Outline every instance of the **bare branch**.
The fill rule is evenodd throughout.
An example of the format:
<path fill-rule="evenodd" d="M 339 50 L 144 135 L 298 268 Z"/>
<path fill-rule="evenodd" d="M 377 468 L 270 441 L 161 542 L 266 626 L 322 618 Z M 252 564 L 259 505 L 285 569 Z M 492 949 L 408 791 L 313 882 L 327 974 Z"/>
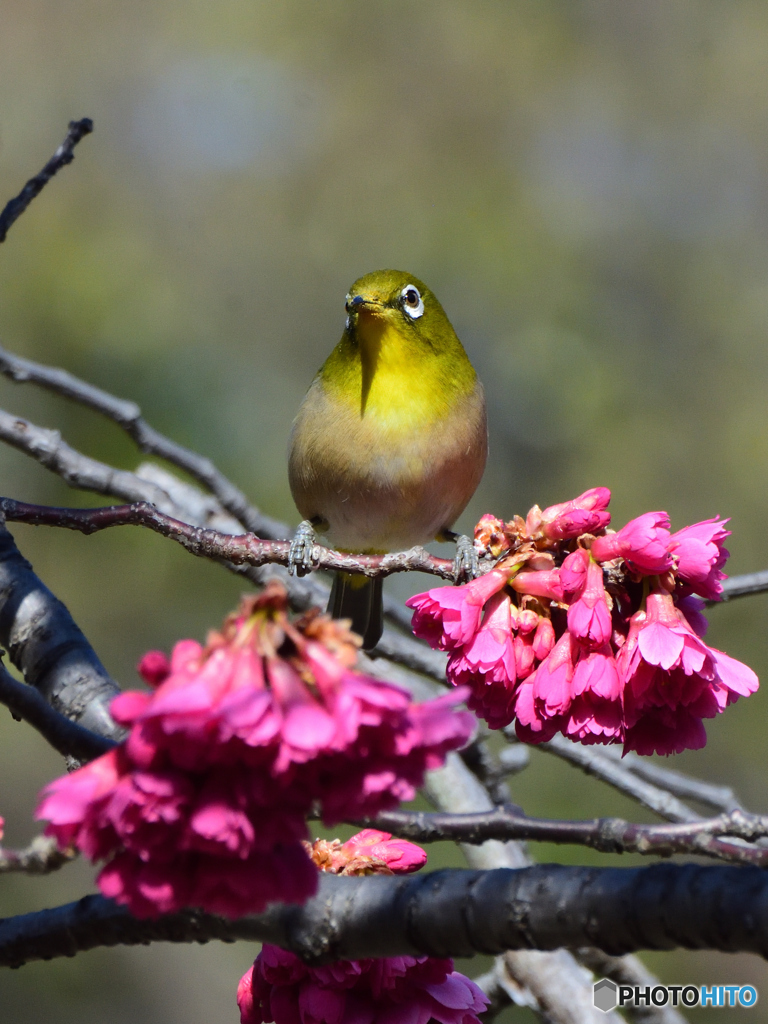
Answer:
<path fill-rule="evenodd" d="M 11 535 L 4 525 L 0 525 L 0 645 L 7 650 L 13 663 L 22 673 L 27 683 L 38 691 L 46 701 L 68 718 L 96 734 L 114 739 L 120 738 L 121 733 L 109 715 L 109 703 L 120 690 L 110 677 L 66 608 L 36 576 L 31 566 L 20 554 Z"/>
<path fill-rule="evenodd" d="M 37 875 L 47 874 L 57 870 L 77 857 L 77 851 L 73 848 L 63 851 L 59 850 L 56 840 L 47 836 L 38 836 L 25 848 L 21 850 L 13 850 L 0 847 L 0 873 L 19 872 Z"/>
<path fill-rule="evenodd" d="M 604 747 L 601 751 L 602 755 L 617 762 L 637 776 L 650 782 L 680 798 L 692 799 L 717 810 L 729 811 L 744 808 L 730 787 L 709 783 L 678 771 L 661 766 L 632 752 L 623 755 L 618 748 Z"/>
<path fill-rule="evenodd" d="M 682 822 L 700 821 L 702 817 L 666 790 L 653 785 L 639 778 L 620 763 L 596 748 L 576 744 L 561 736 L 555 736 L 552 740 L 538 745 L 537 749 L 553 754 L 579 767 L 586 773 L 601 779 L 669 821 Z M 516 742 L 514 731 L 509 728 L 505 732 Z"/>
<path fill-rule="evenodd" d="M 582 845 L 607 853 L 631 853 L 665 857 L 682 853 L 696 854 L 736 863 L 768 867 L 768 849 L 720 841 L 719 836 L 728 836 L 750 841 L 768 836 L 768 816 L 755 815 L 739 810 L 724 813 L 716 817 L 695 822 L 669 825 L 646 825 L 631 823 L 619 818 L 604 818 L 585 821 L 540 819 L 527 816 L 515 805 L 503 805 L 490 811 L 460 814 L 394 810 L 382 813 L 374 819 L 356 823 L 364 827 L 374 827 L 423 844 L 446 840 L 475 845 L 494 839 L 503 841 L 520 840 Z"/>
<path fill-rule="evenodd" d="M 8 202 L 0 215 L 0 243 L 4 242 L 9 229 L 46 185 L 62 168 L 73 161 L 75 147 L 85 136 L 93 131 L 93 122 L 89 117 L 69 123 L 67 134 L 62 143 L 40 172 L 28 181 L 18 196 Z"/>
<path fill-rule="evenodd" d="M 0 702 L 7 707 L 15 718 L 26 721 L 38 731 L 52 747 L 62 754 L 82 762 L 91 760 L 106 752 L 115 745 L 115 741 L 96 734 L 65 717 L 48 704 L 42 695 L 34 687 L 17 681 L 0 664 Z"/>
<path fill-rule="evenodd" d="M 232 563 L 259 566 L 270 563 L 288 566 L 290 542 L 261 540 L 252 534 L 232 535 L 189 525 L 163 513 L 152 504 L 142 501 L 128 505 L 83 509 L 59 508 L 27 504 L 10 498 L 1 498 L 0 506 L 7 520 L 37 525 L 57 526 L 89 534 L 115 526 L 136 525 L 143 526 L 179 543 L 194 555 Z M 404 571 L 419 571 L 449 579 L 454 577 L 453 562 L 433 556 L 418 546 L 405 552 L 381 555 L 350 555 L 314 545 L 312 556 L 317 568 L 337 570 L 369 577 L 381 577 Z"/>
<path fill-rule="evenodd" d="M 19 383 L 30 382 L 88 407 L 104 415 L 122 427 L 142 451 L 162 458 L 188 473 L 216 496 L 219 503 L 249 532 L 268 539 L 286 539 L 292 534 L 289 527 L 263 514 L 249 502 L 244 494 L 216 468 L 210 460 L 177 443 L 151 427 L 143 418 L 139 406 L 134 402 L 119 398 L 76 377 L 65 370 L 40 364 L 17 356 L 0 347 L 0 373 Z"/>
<path fill-rule="evenodd" d="M 575 951 L 580 961 L 597 975 L 609 978 L 620 985 L 624 985 L 653 988 L 658 984 L 658 980 L 636 956 L 630 955 L 619 957 L 610 956 L 600 950 L 586 947 Z M 671 1005 L 659 1006 L 630 1003 L 623 1008 L 630 1020 L 639 1024 L 684 1024 L 685 1018 Z"/>
<path fill-rule="evenodd" d="M 140 480 L 135 474 L 115 468 L 84 455 L 63 441 L 58 431 L 40 427 L 0 409 L 0 439 L 29 455 L 63 479 L 72 487 L 107 495 L 114 495 L 130 502 L 150 502 L 161 508 L 167 507 L 169 503 L 168 496 L 158 487 L 150 482 Z"/>
<path fill-rule="evenodd" d="M 707 601 L 708 607 L 736 598 L 768 591 L 768 570 L 730 577 L 722 582 L 723 590 L 721 601 Z"/>
<path fill-rule="evenodd" d="M 549 865 L 482 871 L 448 869 L 423 875 L 348 877 L 320 874 L 318 895 L 302 906 L 274 904 L 264 914 L 232 921 L 192 911 L 141 921 L 102 896 L 88 896 L 74 904 L 0 921 L 0 966 L 19 966 L 28 961 L 68 955 L 95 947 L 158 941 L 201 942 L 211 939 L 267 941 L 293 951 L 309 962 L 401 955 L 463 956 L 521 950 L 597 947 L 613 955 L 644 949 L 714 949 L 726 952 L 751 952 L 768 957 L 768 874 L 760 868 L 661 864 L 643 868 L 590 868 Z"/>

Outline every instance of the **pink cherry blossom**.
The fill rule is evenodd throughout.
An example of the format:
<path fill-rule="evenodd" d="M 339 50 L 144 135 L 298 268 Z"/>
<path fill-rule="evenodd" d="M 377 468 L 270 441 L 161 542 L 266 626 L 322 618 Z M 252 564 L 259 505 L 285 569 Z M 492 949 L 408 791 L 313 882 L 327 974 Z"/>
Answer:
<path fill-rule="evenodd" d="M 339 840 L 317 840 L 307 848 L 312 860 L 320 870 L 334 874 L 357 875 L 378 873 L 387 874 L 409 873 L 420 869 L 428 859 L 426 853 L 421 847 L 407 841 L 393 838 L 391 834 L 373 829 L 364 829 L 342 844 Z"/>
<path fill-rule="evenodd" d="M 758 687 L 757 677 L 749 668 L 704 643 L 707 628 L 702 598 L 715 599 L 721 595 L 727 521 L 716 517 L 670 534 L 667 512 L 646 512 L 615 532 L 607 533 L 609 490 L 596 487 L 571 501 L 541 509 L 535 505 L 524 520 L 517 514 L 507 522 L 486 514 L 475 530 L 477 552 L 498 578 L 483 584 L 480 579 L 465 587 L 445 588 L 412 598 L 415 633 L 449 654 L 447 672 L 450 683 L 470 687 L 468 706 L 494 729 L 516 722 L 518 735 L 529 743 L 543 742 L 558 732 L 584 743 L 624 743 L 626 749 L 669 753 L 700 746 L 705 742 L 703 722 Z"/>
<path fill-rule="evenodd" d="M 572 600 L 567 612 L 567 624 L 569 632 L 583 643 L 593 648 L 603 647 L 611 638 L 612 632 L 611 616 L 603 581 L 602 567 L 590 557 L 588 552 L 578 549 L 567 557 L 561 570 L 561 577 L 564 587 L 568 589 Z"/>
<path fill-rule="evenodd" d="M 600 562 L 623 558 L 631 570 L 643 574 L 659 574 L 672 568 L 672 559 L 669 553 L 670 536 L 669 529 L 670 520 L 667 512 L 650 512 L 642 515 L 631 521 L 616 533 L 597 538 L 592 542 L 591 550 L 593 558 Z"/>
<path fill-rule="evenodd" d="M 697 595 L 712 600 L 717 600 L 723 591 L 721 581 L 727 576 L 721 570 L 729 555 L 728 550 L 724 548 L 723 542 L 731 533 L 724 528 L 728 520 L 721 520 L 714 518 L 684 528 L 671 535 L 669 549 L 676 561 L 676 573 Z"/>
<path fill-rule="evenodd" d="M 478 1014 L 485 1010 L 488 1000 L 474 982 L 454 970 L 452 960 L 409 956 L 337 962 L 323 967 L 310 967 L 290 952 L 265 944 L 254 965 L 241 980 L 237 995 L 242 1024 L 260 1024 L 273 1021 L 277 1024 L 305 1024 L 361 1022 L 368 1024 L 429 1024 L 432 1020 L 444 1024 L 478 1024 Z"/>
<path fill-rule="evenodd" d="M 606 510 L 611 498 L 610 489 L 603 487 L 597 487 L 589 490 L 571 501 L 548 507 L 541 514 L 541 530 L 549 540 L 556 541 L 573 538 L 586 533 L 594 533 L 603 529 L 610 523 L 611 515 Z"/>
<path fill-rule="evenodd" d="M 265 943 L 253 966 L 239 982 L 237 998 L 243 1024 L 355 1024 L 429 1024 L 432 1020 L 444 1024 L 479 1024 L 477 1014 L 485 1010 L 488 1000 L 473 982 L 454 970 L 451 959 L 400 957 L 341 961 L 321 967 L 309 967 L 294 954 Z M 393 839 L 389 834 L 369 829 L 358 833 L 345 843 L 316 840 L 310 849 L 313 861 L 320 870 L 336 874 L 365 873 L 405 873 L 419 868 L 427 857 L 415 844 Z"/>
<path fill-rule="evenodd" d="M 287 617 L 285 591 L 274 587 L 249 600 L 204 647 L 190 639 L 176 644 L 164 678 L 151 693 L 123 693 L 111 705 L 113 716 L 130 730 L 125 743 L 77 771 L 53 782 L 43 793 L 38 812 L 62 847 L 73 844 L 94 861 L 108 861 L 98 877 L 101 890 L 143 916 L 194 906 L 231 916 L 260 911 L 271 900 L 302 902 L 316 890 L 316 872 L 301 844 L 306 836 L 306 814 L 317 804 L 327 824 L 374 814 L 414 797 L 426 771 L 441 765 L 447 753 L 466 744 L 475 726 L 471 714 L 453 709 L 467 694 L 461 689 L 416 706 L 406 691 L 353 671 L 357 643 L 345 627 L 313 612 L 294 623 Z M 159 657 L 142 663 L 157 678 Z"/>
<path fill-rule="evenodd" d="M 626 726 L 626 748 L 642 752 L 673 753 L 702 746 L 706 741 L 702 719 L 716 715 L 740 696 L 748 696 L 758 688 L 757 676 L 747 666 L 706 645 L 691 627 L 669 593 L 659 590 L 648 595 L 646 611 L 640 610 L 632 617 L 626 642 L 617 656 L 617 665 L 624 684 L 624 714 Z"/>
<path fill-rule="evenodd" d="M 493 595 L 504 587 L 509 577 L 509 572 L 494 570 L 463 586 L 436 588 L 408 599 L 405 604 L 414 610 L 412 627 L 415 635 L 426 640 L 431 646 L 444 650 L 452 650 L 469 642 L 477 631 L 482 618 L 484 605 Z"/>

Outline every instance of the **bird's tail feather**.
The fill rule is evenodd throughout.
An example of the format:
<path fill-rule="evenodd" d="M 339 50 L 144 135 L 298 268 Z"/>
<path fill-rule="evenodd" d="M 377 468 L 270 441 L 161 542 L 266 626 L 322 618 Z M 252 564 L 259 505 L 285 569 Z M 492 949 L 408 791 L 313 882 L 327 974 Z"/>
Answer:
<path fill-rule="evenodd" d="M 351 629 L 363 637 L 363 650 L 370 650 L 375 647 L 382 634 L 383 626 L 382 577 L 372 578 L 340 572 L 336 572 L 334 579 L 327 611 L 334 618 L 348 618 L 352 620 Z"/>

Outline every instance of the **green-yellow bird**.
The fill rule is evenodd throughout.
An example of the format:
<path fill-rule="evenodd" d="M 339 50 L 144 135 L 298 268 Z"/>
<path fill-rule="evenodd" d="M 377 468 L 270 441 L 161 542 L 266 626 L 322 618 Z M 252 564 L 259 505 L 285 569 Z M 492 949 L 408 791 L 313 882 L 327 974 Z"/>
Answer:
<path fill-rule="evenodd" d="M 487 453 L 487 426 L 483 388 L 438 299 L 419 279 L 401 271 L 381 270 L 356 280 L 346 298 L 347 319 L 343 336 L 312 382 L 294 423 L 290 441 L 289 482 L 295 503 L 304 520 L 291 550 L 292 568 L 307 569 L 314 529 L 323 534 L 334 549 L 358 553 L 383 553 L 454 536 L 449 529 L 471 498 L 483 474 Z M 366 649 L 374 647 L 382 633 L 382 581 L 337 572 L 328 609 L 335 618 L 350 618 Z"/>

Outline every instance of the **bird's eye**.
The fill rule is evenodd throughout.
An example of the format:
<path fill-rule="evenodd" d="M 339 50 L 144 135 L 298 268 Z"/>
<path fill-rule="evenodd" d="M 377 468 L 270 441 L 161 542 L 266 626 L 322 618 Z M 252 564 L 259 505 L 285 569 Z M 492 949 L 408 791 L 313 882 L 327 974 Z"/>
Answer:
<path fill-rule="evenodd" d="M 404 310 L 411 318 L 415 319 L 422 316 L 424 312 L 424 306 L 422 298 L 417 288 L 410 284 L 402 289 L 401 294 L 402 306 Z"/>

